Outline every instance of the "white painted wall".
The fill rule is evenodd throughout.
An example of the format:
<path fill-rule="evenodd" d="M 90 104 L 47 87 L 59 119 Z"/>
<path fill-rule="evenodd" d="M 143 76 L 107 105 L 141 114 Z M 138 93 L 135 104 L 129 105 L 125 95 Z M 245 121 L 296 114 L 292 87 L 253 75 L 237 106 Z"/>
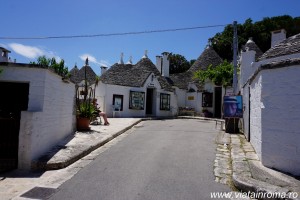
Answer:
<path fill-rule="evenodd" d="M 262 105 L 262 162 L 265 166 L 278 169 L 287 172 L 297 175 L 300 175 L 300 110 L 300 80 L 299 76 L 300 72 L 300 66 L 292 66 L 283 68 L 268 70 L 264 70 L 261 72 L 262 78 L 262 91 L 261 95 Z"/>
<path fill-rule="evenodd" d="M 1 80 L 15 82 L 29 82 L 29 103 L 27 111 L 22 111 L 21 116 L 19 139 L 19 168 L 29 169 L 32 160 L 37 158 L 63 139 L 74 132 L 75 126 L 74 99 L 75 91 L 75 87 L 73 83 L 67 83 L 63 82 L 61 77 L 54 73 L 46 69 L 37 68 L 4 66 L 4 70 L 0 77 Z"/>
<path fill-rule="evenodd" d="M 261 75 L 258 75 L 252 83 L 250 87 L 250 91 L 251 95 L 250 99 L 251 103 L 250 118 L 251 142 L 256 152 L 260 159 L 262 158 L 261 154 L 262 138 L 262 129 L 261 124 L 262 118 L 261 113 L 262 108 L 261 97 L 262 79 Z"/>
<path fill-rule="evenodd" d="M 175 91 L 177 98 L 178 107 L 186 107 L 186 92 L 188 91 L 180 89 L 176 87 L 175 86 Z"/>

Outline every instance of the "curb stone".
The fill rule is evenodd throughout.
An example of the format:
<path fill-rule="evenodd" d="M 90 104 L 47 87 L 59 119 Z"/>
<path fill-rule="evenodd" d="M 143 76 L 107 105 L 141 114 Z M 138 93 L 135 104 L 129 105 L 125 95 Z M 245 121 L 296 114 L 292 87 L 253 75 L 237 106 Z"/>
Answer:
<path fill-rule="evenodd" d="M 98 148 L 102 146 L 118 136 L 130 129 L 134 126 L 144 120 L 141 119 L 126 127 L 110 136 L 102 138 L 100 141 L 96 141 L 95 143 L 88 146 L 84 145 L 78 146 L 78 145 L 74 147 L 74 146 L 67 146 L 56 153 L 59 154 L 61 150 L 62 151 L 68 151 L 69 155 L 70 156 L 65 156 L 57 155 L 58 158 L 62 157 L 61 161 L 56 161 L 58 160 L 52 159 L 48 160 L 47 158 L 50 157 L 54 158 L 55 156 L 51 155 L 51 153 L 48 155 L 42 156 L 41 159 L 36 160 L 32 161 L 31 168 L 33 170 L 55 170 L 64 168 L 72 164 L 78 160 L 82 158 Z M 54 147 L 54 151 L 58 148 L 56 147 L 58 146 Z"/>

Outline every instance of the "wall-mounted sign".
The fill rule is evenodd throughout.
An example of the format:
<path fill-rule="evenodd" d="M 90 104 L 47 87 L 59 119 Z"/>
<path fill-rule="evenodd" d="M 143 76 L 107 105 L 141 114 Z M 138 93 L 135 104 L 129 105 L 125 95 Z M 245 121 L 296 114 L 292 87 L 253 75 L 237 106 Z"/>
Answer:
<path fill-rule="evenodd" d="M 232 87 L 227 87 L 226 90 L 225 96 L 234 96 L 234 91 Z"/>
<path fill-rule="evenodd" d="M 188 100 L 190 101 L 194 100 L 194 96 L 188 96 Z"/>

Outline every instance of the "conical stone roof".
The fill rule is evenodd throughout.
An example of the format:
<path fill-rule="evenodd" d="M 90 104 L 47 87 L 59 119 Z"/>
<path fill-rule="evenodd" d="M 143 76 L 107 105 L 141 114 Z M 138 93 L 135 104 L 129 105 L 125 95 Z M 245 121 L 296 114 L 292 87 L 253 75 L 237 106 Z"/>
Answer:
<path fill-rule="evenodd" d="M 80 82 L 78 78 L 78 74 L 79 70 L 77 67 L 77 65 L 76 65 L 69 71 L 70 75 L 70 80 L 74 83 L 79 83 Z"/>
<path fill-rule="evenodd" d="M 199 70 L 206 70 L 209 65 L 211 65 L 215 67 L 223 62 L 222 58 L 218 55 L 212 47 L 208 46 L 202 53 L 195 62 L 190 68 L 190 69 L 185 72 L 176 74 L 171 74 L 170 77 L 172 81 L 172 85 L 177 87 L 181 89 L 188 89 L 189 82 L 190 83 L 195 83 L 199 90 L 202 86 L 194 80 L 193 77 L 195 72 Z"/>
<path fill-rule="evenodd" d="M 212 47 L 208 46 L 198 58 L 195 62 L 190 68 L 188 71 L 191 72 L 195 72 L 201 69 L 204 70 L 206 70 L 208 66 L 212 64 L 213 68 L 214 67 L 222 63 L 223 62 L 222 58 L 218 55 Z"/>
<path fill-rule="evenodd" d="M 168 91 L 173 91 L 172 87 L 164 77 L 163 78 L 154 64 L 153 64 L 149 58 L 142 58 L 138 63 L 134 65 L 130 64 L 120 64 L 116 63 L 101 76 L 100 79 L 104 84 L 118 85 L 132 87 L 142 87 L 149 76 L 152 72 L 156 76 L 162 88 Z"/>

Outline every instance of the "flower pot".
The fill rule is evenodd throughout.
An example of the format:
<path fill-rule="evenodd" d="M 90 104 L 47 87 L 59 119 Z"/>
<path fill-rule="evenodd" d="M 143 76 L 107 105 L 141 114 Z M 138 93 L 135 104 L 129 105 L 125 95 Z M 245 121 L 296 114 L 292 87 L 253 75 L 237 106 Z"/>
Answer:
<path fill-rule="evenodd" d="M 90 123 L 90 119 L 88 118 L 77 118 L 77 130 L 90 130 L 90 126 L 89 128 Z"/>

